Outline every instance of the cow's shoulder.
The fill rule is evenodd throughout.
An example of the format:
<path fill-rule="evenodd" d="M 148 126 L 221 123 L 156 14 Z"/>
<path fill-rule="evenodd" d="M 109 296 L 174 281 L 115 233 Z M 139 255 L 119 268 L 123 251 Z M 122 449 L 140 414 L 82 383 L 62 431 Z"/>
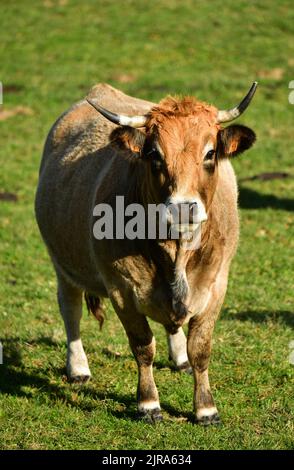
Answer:
<path fill-rule="evenodd" d="M 75 151 L 79 153 L 80 146 L 86 151 L 90 151 L 96 148 L 100 148 L 108 142 L 109 135 L 115 126 L 98 113 L 86 100 L 86 97 L 98 103 L 102 106 L 116 113 L 128 114 L 131 115 L 147 113 L 153 105 L 153 103 L 130 96 L 126 95 L 121 91 L 107 84 L 99 83 L 91 88 L 91 89 L 84 99 L 76 103 L 59 117 L 50 130 L 45 147 L 45 154 L 59 153 L 59 154 L 67 152 L 74 147 Z"/>
<path fill-rule="evenodd" d="M 154 103 L 141 99 L 131 96 L 126 94 L 120 90 L 113 87 L 108 84 L 103 83 L 99 83 L 91 88 L 90 92 L 88 93 L 87 98 L 97 102 L 102 106 L 116 113 L 126 114 L 128 115 L 145 114 L 150 111 Z"/>

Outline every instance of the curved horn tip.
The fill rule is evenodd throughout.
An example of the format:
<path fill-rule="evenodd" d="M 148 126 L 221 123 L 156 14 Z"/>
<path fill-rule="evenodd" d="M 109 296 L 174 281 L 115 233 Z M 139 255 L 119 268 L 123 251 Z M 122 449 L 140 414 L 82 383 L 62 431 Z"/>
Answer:
<path fill-rule="evenodd" d="M 99 112 L 103 116 L 110 121 L 118 125 L 123 125 L 126 117 L 112 112 L 103 107 L 98 104 L 94 103 L 93 101 L 86 98 L 86 100 L 90 105 L 94 107 L 95 110 Z"/>
<path fill-rule="evenodd" d="M 231 121 L 239 117 L 246 109 L 249 105 L 255 93 L 258 83 L 257 81 L 254 81 L 251 86 L 248 92 L 241 102 L 235 107 L 229 110 L 220 110 L 218 111 L 217 120 L 218 123 L 222 123 Z"/>
<path fill-rule="evenodd" d="M 114 123 L 118 125 L 127 126 L 129 126 L 135 128 L 144 127 L 146 123 L 147 118 L 145 115 L 133 116 L 128 116 L 114 113 L 106 109 L 90 100 L 86 98 L 86 101 L 92 106 L 107 119 Z"/>
<path fill-rule="evenodd" d="M 258 82 L 256 81 L 254 82 L 253 82 L 248 92 L 241 102 L 237 107 L 238 110 L 240 114 L 238 115 L 241 115 L 246 109 L 249 105 L 254 95 L 257 88 Z"/>
<path fill-rule="evenodd" d="M 96 109 L 98 108 L 98 105 L 97 105 L 91 100 L 87 98 L 84 99 L 89 103 L 87 104 L 89 104 Z"/>

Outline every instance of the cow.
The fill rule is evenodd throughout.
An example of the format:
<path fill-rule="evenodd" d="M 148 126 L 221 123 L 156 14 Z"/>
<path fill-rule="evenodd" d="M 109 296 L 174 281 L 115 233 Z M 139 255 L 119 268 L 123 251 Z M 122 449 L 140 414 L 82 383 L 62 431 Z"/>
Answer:
<path fill-rule="evenodd" d="M 256 139 L 255 132 L 241 124 L 221 125 L 239 117 L 249 105 L 257 86 L 255 81 L 249 91 L 238 106 L 227 110 L 220 110 L 193 97 L 166 97 L 157 104 L 131 97 L 104 83 L 93 87 L 85 99 L 75 104 L 56 121 L 47 137 L 42 158 L 35 204 L 36 219 L 56 271 L 58 288 L 57 296 L 67 335 L 67 374 L 70 381 L 81 382 L 88 380 L 91 374 L 80 336 L 83 293 L 88 307 L 102 324 L 103 320 L 103 299 L 109 298 L 127 334 L 130 346 L 138 367 L 137 405 L 139 418 L 152 423 L 162 420 L 162 414 L 152 369 L 156 349 L 155 340 L 147 320 L 149 318 L 163 325 L 167 335 L 169 355 L 176 368 L 193 373 L 194 385 L 194 421 L 203 425 L 220 423 L 220 418 L 210 388 L 208 372 L 213 330 L 226 293 L 230 263 L 237 249 L 239 229 L 236 176 L 229 160 L 250 148 Z M 175 213 L 169 211 L 166 220 L 170 227 L 175 226 L 179 237 L 131 239 L 124 237 L 108 237 L 97 239 L 93 234 L 95 208 L 104 203 L 115 209 L 116 196 L 124 196 L 126 204 L 140 204 L 145 208 L 151 204 L 189 208 L 189 221 L 184 224 L 176 223 Z M 188 239 L 201 226 L 200 243 L 188 247 Z M 185 324 L 188 329 L 187 339 L 183 330 Z"/>

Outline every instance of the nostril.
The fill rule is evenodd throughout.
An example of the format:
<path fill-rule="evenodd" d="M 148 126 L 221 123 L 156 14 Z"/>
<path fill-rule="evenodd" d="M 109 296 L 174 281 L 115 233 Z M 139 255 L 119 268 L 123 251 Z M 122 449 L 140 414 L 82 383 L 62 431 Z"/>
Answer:
<path fill-rule="evenodd" d="M 194 203 L 190 203 L 189 208 L 189 222 L 192 223 L 193 223 L 197 215 L 197 211 L 198 207 L 197 202 L 192 202 Z"/>
<path fill-rule="evenodd" d="M 192 202 L 194 203 L 190 203 L 189 208 L 190 212 L 197 209 L 197 202 Z"/>

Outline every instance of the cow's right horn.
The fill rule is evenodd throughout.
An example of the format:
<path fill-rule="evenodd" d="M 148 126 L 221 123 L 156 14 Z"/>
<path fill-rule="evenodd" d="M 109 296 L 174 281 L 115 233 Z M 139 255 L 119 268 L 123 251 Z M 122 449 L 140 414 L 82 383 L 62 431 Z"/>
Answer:
<path fill-rule="evenodd" d="M 144 127 L 148 118 L 145 115 L 129 116 L 114 113 L 108 110 L 88 99 L 85 100 L 100 113 L 107 119 L 116 124 L 124 126 L 129 126 L 135 128 L 137 128 Z"/>

